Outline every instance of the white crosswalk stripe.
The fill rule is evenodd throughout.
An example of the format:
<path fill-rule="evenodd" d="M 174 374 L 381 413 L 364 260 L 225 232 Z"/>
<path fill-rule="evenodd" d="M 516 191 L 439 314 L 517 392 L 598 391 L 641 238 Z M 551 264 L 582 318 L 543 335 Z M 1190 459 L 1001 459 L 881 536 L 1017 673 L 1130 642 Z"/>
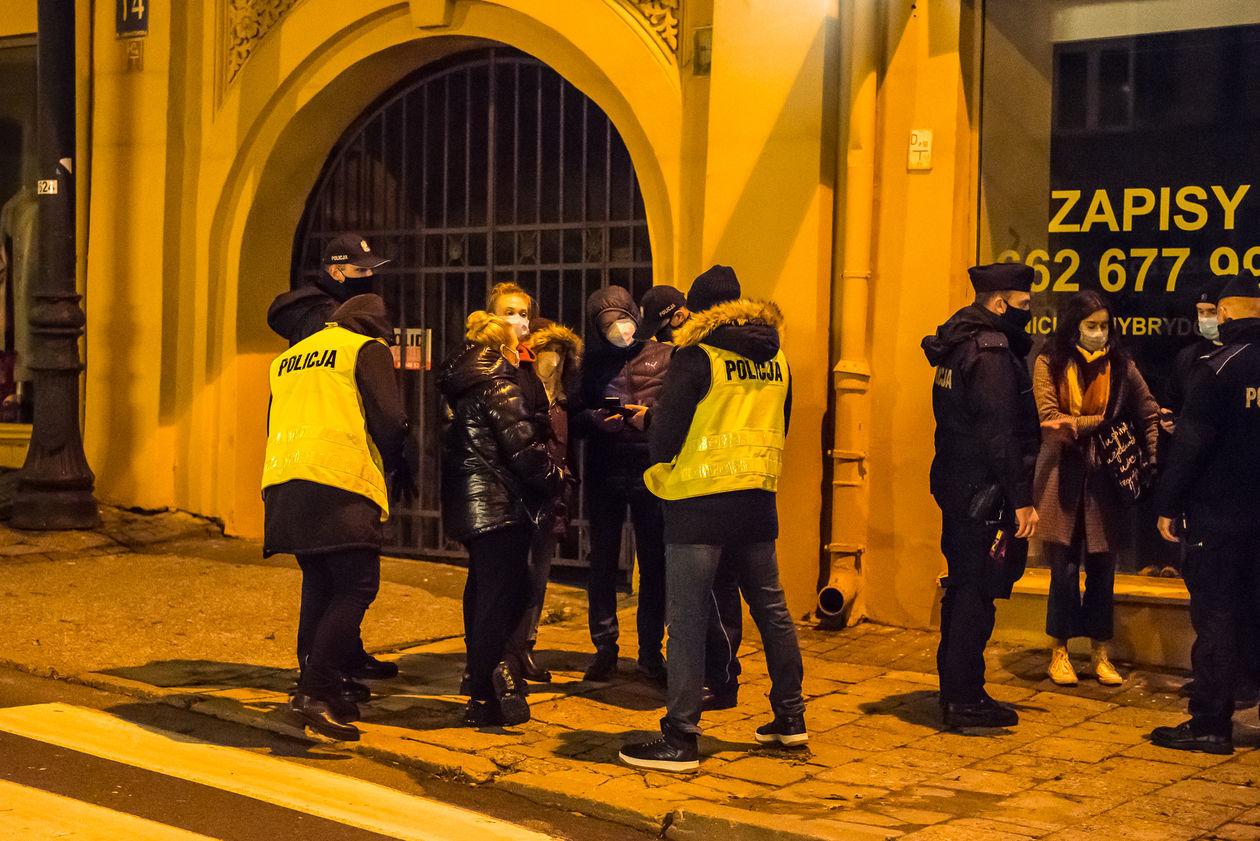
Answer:
<path fill-rule="evenodd" d="M 57 703 L 0 709 L 0 730 L 89 755 L 182 779 L 404 841 L 545 841 L 551 837 L 444 803 L 406 794 L 384 786 L 239 749 L 219 746 L 178 734 L 128 722 L 104 712 Z M 192 841 L 205 837 L 166 827 L 173 835 L 119 833 L 109 836 L 47 835 L 32 838 L 133 838 L 157 841 Z M 12 783 L 0 790 L 0 821 L 8 792 L 12 790 Z M 23 794 L 32 803 L 39 795 Z"/>
<path fill-rule="evenodd" d="M 0 838 L 27 841 L 130 841 L 214 841 L 206 836 L 80 801 L 6 781 L 0 779 Z"/>

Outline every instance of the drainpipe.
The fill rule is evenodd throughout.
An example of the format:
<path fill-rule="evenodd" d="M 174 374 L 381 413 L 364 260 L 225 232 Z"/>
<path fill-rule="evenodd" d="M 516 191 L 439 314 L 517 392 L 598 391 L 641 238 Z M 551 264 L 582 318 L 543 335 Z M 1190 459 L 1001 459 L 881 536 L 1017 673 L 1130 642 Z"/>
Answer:
<path fill-rule="evenodd" d="M 837 142 L 837 172 L 844 172 L 844 194 L 837 189 L 833 241 L 832 297 L 840 301 L 839 325 L 840 337 L 839 359 L 832 370 L 835 395 L 832 484 L 830 542 L 825 545 L 829 567 L 826 585 L 819 592 L 817 614 L 822 620 L 845 625 L 856 621 L 864 614 L 860 604 L 862 560 L 868 537 L 870 495 L 868 477 L 870 367 L 867 358 L 870 281 L 875 182 L 875 150 L 877 103 L 877 3 L 872 0 L 849 0 L 851 21 L 842 53 L 851 57 L 849 88 L 841 91 L 839 133 L 847 126 L 847 144 L 842 133 Z"/>

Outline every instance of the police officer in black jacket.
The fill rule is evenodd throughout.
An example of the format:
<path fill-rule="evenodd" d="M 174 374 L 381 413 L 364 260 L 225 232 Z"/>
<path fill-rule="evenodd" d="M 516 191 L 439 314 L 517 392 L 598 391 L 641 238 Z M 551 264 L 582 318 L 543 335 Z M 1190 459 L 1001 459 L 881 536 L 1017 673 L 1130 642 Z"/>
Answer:
<path fill-rule="evenodd" d="M 1190 719 L 1176 727 L 1158 727 L 1149 735 L 1153 743 L 1163 747 L 1216 754 L 1232 754 L 1232 717 L 1240 664 L 1236 641 L 1238 623 L 1260 600 L 1260 473 L 1255 466 L 1260 463 L 1260 285 L 1254 277 L 1238 276 L 1227 284 L 1218 302 L 1221 347 L 1207 355 L 1191 372 L 1186 401 L 1177 421 L 1170 454 L 1156 492 L 1159 533 L 1168 541 L 1182 540 L 1187 544 L 1184 577 L 1191 593 L 1190 614 L 1197 638 L 1191 653 L 1194 682 L 1189 703 Z"/>
<path fill-rule="evenodd" d="M 948 567 L 941 617 L 941 637 L 937 657 L 941 710 L 946 727 L 1005 727 L 1018 723 L 1016 711 L 991 699 L 984 690 L 984 653 L 995 619 L 994 598 L 1009 598 L 1013 583 L 1022 573 L 1027 553 L 1027 540 L 1035 530 L 1038 516 L 1033 506 L 1033 475 L 1040 442 L 1040 427 L 1025 358 L 1032 345 L 1027 332 L 1033 269 L 1021 264 L 1003 263 L 972 267 L 968 272 L 977 296 L 974 303 L 960 310 L 921 343 L 929 362 L 936 367 L 932 401 L 936 423 L 935 456 L 931 469 L 931 490 L 942 512 L 942 548 Z"/>

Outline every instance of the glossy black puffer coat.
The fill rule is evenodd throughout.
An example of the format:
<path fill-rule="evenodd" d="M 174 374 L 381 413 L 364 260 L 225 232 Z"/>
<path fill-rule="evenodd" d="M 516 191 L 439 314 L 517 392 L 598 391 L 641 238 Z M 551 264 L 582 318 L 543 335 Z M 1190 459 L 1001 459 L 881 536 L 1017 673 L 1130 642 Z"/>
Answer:
<path fill-rule="evenodd" d="M 553 504 L 563 484 L 561 470 L 551 461 L 544 439 L 517 379 L 517 372 L 497 350 L 470 344 L 445 361 L 438 375 L 437 386 L 444 399 L 444 419 L 441 486 L 443 522 L 448 535 L 463 542 L 499 528 L 532 523 L 531 514 Z"/>

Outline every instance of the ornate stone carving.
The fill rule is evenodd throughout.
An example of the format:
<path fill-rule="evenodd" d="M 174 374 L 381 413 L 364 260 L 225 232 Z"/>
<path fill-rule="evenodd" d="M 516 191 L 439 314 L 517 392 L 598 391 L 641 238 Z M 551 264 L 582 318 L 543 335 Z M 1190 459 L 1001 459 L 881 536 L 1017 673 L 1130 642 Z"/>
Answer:
<path fill-rule="evenodd" d="M 679 20 L 682 0 L 623 0 L 643 17 L 651 30 L 666 46 L 672 52 L 677 54 L 678 42 Z"/>
<path fill-rule="evenodd" d="M 226 6 L 226 63 L 226 81 L 231 83 L 247 59 L 260 41 L 299 0 L 225 0 Z"/>

